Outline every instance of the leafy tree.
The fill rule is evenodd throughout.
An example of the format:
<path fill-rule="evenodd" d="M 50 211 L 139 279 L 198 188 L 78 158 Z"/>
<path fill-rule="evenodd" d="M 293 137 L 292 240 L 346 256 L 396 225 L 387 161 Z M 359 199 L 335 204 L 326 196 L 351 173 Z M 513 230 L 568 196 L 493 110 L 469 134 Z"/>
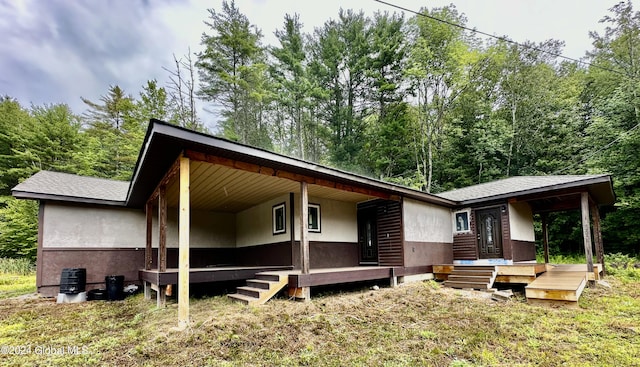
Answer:
<path fill-rule="evenodd" d="M 332 163 L 346 168 L 355 169 L 358 161 L 358 156 L 363 144 L 364 127 L 363 120 L 367 114 L 366 93 L 366 73 L 370 47 L 369 41 L 370 37 L 369 19 L 365 17 L 363 12 L 357 13 L 351 10 L 345 11 L 341 9 L 339 13 L 339 19 L 326 22 L 322 28 L 316 29 L 314 43 L 311 47 L 312 60 L 310 67 L 318 86 L 322 86 L 324 90 L 316 94 L 320 99 L 323 120 L 327 123 L 330 134 L 329 155 Z"/>
<path fill-rule="evenodd" d="M 210 22 L 204 22 L 213 31 L 213 35 L 203 34 L 201 43 L 206 49 L 197 54 L 196 66 L 199 70 L 200 82 L 199 95 L 205 100 L 217 103 L 222 109 L 222 133 L 224 137 L 244 143 L 264 147 L 270 147 L 269 131 L 263 115 L 268 102 L 265 98 L 267 94 L 264 57 L 264 49 L 260 46 L 261 33 L 255 26 L 251 25 L 246 16 L 239 11 L 234 2 L 223 1 L 223 12 L 217 12 L 213 9 L 208 9 Z"/>
<path fill-rule="evenodd" d="M 270 66 L 270 74 L 274 82 L 274 101 L 278 110 L 281 114 L 283 122 L 289 121 L 289 128 L 280 127 L 281 140 L 284 147 L 283 152 L 305 159 L 308 155 L 307 150 L 308 143 L 305 138 L 305 129 L 309 119 L 308 112 L 310 90 L 312 86 L 307 76 L 307 72 L 305 63 L 306 57 L 304 38 L 301 30 L 302 25 L 297 14 L 292 16 L 287 13 L 282 30 L 276 30 L 275 34 L 280 44 L 279 47 L 274 47 L 269 50 L 275 61 Z"/>
<path fill-rule="evenodd" d="M 453 104 L 469 83 L 464 73 L 465 65 L 474 62 L 468 56 L 472 56 L 461 29 L 421 16 L 416 16 L 410 21 L 411 27 L 412 41 L 409 59 L 409 66 L 406 72 L 418 105 L 418 131 L 416 131 L 416 168 L 423 177 L 423 188 L 428 192 L 432 191 L 435 164 L 438 152 L 441 148 L 447 125 L 450 121 Z M 452 6 L 432 10 L 422 9 L 421 12 L 446 21 L 464 25 L 466 19 Z"/>
<path fill-rule="evenodd" d="M 16 138 L 23 132 L 29 131 L 33 122 L 28 110 L 24 109 L 17 101 L 9 97 L 5 96 L 0 99 L 0 196 L 10 195 L 10 190 L 24 178 L 19 171 L 19 169 L 29 165 L 27 162 L 21 162 L 15 155 L 15 150 L 18 145 Z"/>
<path fill-rule="evenodd" d="M 0 257 L 18 258 L 25 257 L 33 261 L 36 257 L 37 248 L 38 226 L 37 222 L 38 216 L 38 202 L 29 200 L 20 200 L 9 197 L 0 198 L 0 203 L 6 206 L 0 205 Z"/>
<path fill-rule="evenodd" d="M 76 158 L 80 164 L 79 173 L 92 176 L 126 180 L 130 178 L 136 161 L 143 137 L 140 132 L 146 122 L 134 119 L 135 102 L 133 98 L 125 93 L 118 85 L 109 87 L 108 94 L 100 98 L 101 103 L 96 103 L 84 98 L 81 99 L 91 108 L 83 117 L 88 126 L 84 134 L 84 140 L 82 148 L 78 150 Z"/>
<path fill-rule="evenodd" d="M 634 11 L 632 1 L 619 3 L 610 9 L 611 15 L 606 16 L 600 21 L 608 25 L 603 34 L 591 33 L 594 49 L 589 53 L 594 67 L 589 67 L 587 96 L 590 106 L 589 115 L 588 140 L 591 151 L 585 154 L 591 171 L 612 173 L 617 197 L 616 210 L 606 216 L 603 225 L 605 240 L 610 250 L 640 253 L 640 236 L 636 226 L 640 218 L 640 159 L 638 155 L 640 148 L 640 63 L 640 12 Z"/>

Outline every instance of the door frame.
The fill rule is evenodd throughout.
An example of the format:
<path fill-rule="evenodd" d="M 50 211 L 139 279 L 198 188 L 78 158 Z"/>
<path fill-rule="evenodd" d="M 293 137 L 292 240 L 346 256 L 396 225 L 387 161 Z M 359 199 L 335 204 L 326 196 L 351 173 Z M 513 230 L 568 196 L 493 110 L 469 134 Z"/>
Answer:
<path fill-rule="evenodd" d="M 476 246 L 478 255 L 478 259 L 504 259 L 504 246 L 505 242 L 503 236 L 502 210 L 500 205 L 493 207 L 489 207 L 476 210 L 475 211 L 474 215 L 476 223 Z M 499 253 L 493 254 L 482 254 L 482 246 L 483 238 L 488 234 L 484 231 L 485 227 L 484 223 L 482 223 L 482 218 L 483 214 L 495 214 L 495 223 L 492 223 L 491 238 L 495 237 L 494 244 L 497 240 L 499 243 Z"/>
<path fill-rule="evenodd" d="M 379 254 L 377 226 L 377 206 L 372 206 L 370 207 L 358 208 L 357 213 L 358 248 L 358 260 L 359 265 L 379 265 Z M 371 227 L 369 235 L 371 236 L 370 240 L 372 240 L 375 259 L 371 258 L 364 258 L 365 249 L 366 235 L 364 228 L 366 225 L 366 221 L 369 221 Z"/>

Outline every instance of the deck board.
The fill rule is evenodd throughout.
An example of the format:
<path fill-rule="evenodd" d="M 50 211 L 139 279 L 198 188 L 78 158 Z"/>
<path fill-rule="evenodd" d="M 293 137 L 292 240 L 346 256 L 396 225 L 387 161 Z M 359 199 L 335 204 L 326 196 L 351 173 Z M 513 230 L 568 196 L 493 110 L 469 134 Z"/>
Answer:
<path fill-rule="evenodd" d="M 540 276 L 525 288 L 525 292 L 527 299 L 557 300 L 558 301 L 570 301 L 577 302 L 586 285 L 587 279 L 586 272 L 578 271 L 566 271 L 548 271 Z"/>

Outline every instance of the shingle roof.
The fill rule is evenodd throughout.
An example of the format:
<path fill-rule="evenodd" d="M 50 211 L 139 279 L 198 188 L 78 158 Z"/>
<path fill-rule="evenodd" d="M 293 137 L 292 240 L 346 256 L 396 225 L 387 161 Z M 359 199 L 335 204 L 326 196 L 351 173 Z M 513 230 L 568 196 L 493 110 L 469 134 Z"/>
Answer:
<path fill-rule="evenodd" d="M 126 199 L 129 186 L 129 181 L 121 181 L 48 171 L 40 171 L 12 189 L 13 195 L 20 198 L 59 200 L 70 201 L 92 202 L 116 205 L 124 205 Z"/>
<path fill-rule="evenodd" d="M 465 202 L 485 200 L 492 198 L 501 198 L 508 195 L 513 196 L 520 194 L 527 194 L 536 191 L 558 189 L 591 184 L 595 180 L 604 178 L 609 179 L 609 175 L 560 175 L 538 176 L 516 176 L 494 181 L 453 190 L 437 194 L 439 196 L 448 199 L 460 202 Z"/>

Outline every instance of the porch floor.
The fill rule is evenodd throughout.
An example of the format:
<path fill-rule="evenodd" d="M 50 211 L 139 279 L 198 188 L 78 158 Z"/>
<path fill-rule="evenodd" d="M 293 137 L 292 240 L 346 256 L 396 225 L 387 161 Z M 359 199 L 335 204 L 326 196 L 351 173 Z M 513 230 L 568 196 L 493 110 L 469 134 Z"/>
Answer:
<path fill-rule="evenodd" d="M 293 266 L 221 266 L 219 267 L 195 268 L 190 269 L 189 283 L 200 283 L 229 281 L 244 280 L 253 278 L 257 273 L 269 271 L 283 271 L 292 270 Z M 144 282 L 148 282 L 158 286 L 163 286 L 178 283 L 178 268 L 169 268 L 162 272 L 157 269 L 143 269 L 139 270 L 139 279 Z"/>

